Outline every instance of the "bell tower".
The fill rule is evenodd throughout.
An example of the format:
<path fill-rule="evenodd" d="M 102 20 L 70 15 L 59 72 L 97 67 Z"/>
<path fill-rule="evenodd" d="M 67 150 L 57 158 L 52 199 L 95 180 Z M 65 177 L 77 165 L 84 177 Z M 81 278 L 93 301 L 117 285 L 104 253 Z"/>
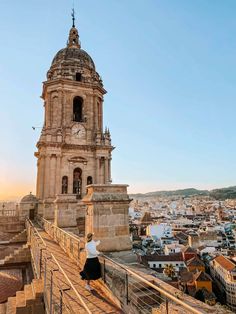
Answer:
<path fill-rule="evenodd" d="M 59 50 L 53 60 L 50 68 L 47 74 L 47 79 L 43 84 L 42 98 L 44 102 L 44 125 L 37 146 L 38 151 L 34 154 L 37 158 L 37 183 L 36 194 L 38 199 L 42 201 L 49 200 L 53 201 L 58 194 L 67 194 L 74 195 L 77 199 L 81 199 L 86 193 L 86 186 L 93 184 L 111 184 L 111 153 L 113 149 L 109 130 L 103 128 L 103 100 L 106 90 L 104 89 L 102 79 L 96 71 L 95 65 L 88 53 L 81 49 L 78 31 L 74 24 L 74 15 L 73 17 L 73 24 L 70 30 L 66 48 Z"/>

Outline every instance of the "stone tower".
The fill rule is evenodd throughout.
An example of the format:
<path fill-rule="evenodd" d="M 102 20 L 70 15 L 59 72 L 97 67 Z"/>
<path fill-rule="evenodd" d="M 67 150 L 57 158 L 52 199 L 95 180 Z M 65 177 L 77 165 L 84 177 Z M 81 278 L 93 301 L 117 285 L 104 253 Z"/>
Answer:
<path fill-rule="evenodd" d="M 86 193 L 86 186 L 92 184 L 110 184 L 111 180 L 111 154 L 112 150 L 110 133 L 108 129 L 103 130 L 103 98 L 106 93 L 100 76 L 96 71 L 95 65 L 88 53 L 81 49 L 78 31 L 73 24 L 72 28 L 70 29 L 67 47 L 62 49 L 55 55 L 50 68 L 47 74 L 47 79 L 43 84 L 42 98 L 44 102 L 45 117 L 44 118 L 44 124 L 40 138 L 37 144 L 38 151 L 34 154 L 38 158 L 37 167 L 37 182 L 36 195 L 40 202 L 44 201 L 53 202 L 57 194 L 66 194 L 75 195 L 77 199 L 81 199 Z"/>
<path fill-rule="evenodd" d="M 44 102 L 45 115 L 43 128 L 37 145 L 38 151 L 34 154 L 38 158 L 37 167 L 37 183 L 36 194 L 38 201 L 37 213 L 46 219 L 53 220 L 56 226 L 63 228 L 72 228 L 76 233 L 79 229 L 80 234 L 92 232 L 101 239 L 100 250 L 105 251 L 116 251 L 129 250 L 131 246 L 129 234 L 129 220 L 128 211 L 130 199 L 127 193 L 127 185 L 117 185 L 111 184 L 111 153 L 113 149 L 109 129 L 103 129 L 103 98 L 106 93 L 101 79 L 95 68 L 92 58 L 81 48 L 78 31 L 75 27 L 73 18 L 73 25 L 69 33 L 67 47 L 60 50 L 55 56 L 47 75 L 47 79 L 43 84 L 42 98 Z"/>

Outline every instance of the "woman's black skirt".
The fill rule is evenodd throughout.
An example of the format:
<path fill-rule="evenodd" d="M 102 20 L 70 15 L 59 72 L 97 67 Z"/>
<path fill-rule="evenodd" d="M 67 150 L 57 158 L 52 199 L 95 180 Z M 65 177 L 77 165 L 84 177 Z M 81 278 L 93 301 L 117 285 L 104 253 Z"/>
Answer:
<path fill-rule="evenodd" d="M 94 257 L 96 258 L 87 258 L 83 269 L 80 273 L 82 279 L 85 280 L 96 280 L 100 278 L 101 278 L 101 266 L 98 257 Z"/>

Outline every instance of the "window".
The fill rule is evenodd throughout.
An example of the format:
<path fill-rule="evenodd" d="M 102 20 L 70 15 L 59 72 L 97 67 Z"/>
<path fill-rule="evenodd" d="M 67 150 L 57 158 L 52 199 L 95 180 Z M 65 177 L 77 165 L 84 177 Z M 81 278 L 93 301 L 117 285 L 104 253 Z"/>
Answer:
<path fill-rule="evenodd" d="M 87 185 L 89 185 L 93 183 L 93 181 L 92 176 L 88 176 L 87 179 Z"/>
<path fill-rule="evenodd" d="M 153 264 L 153 268 L 156 268 L 156 264 Z"/>
<path fill-rule="evenodd" d="M 82 98 L 77 96 L 77 97 L 74 98 L 73 103 L 73 121 L 80 122 L 84 121 L 83 120 L 83 100 Z"/>
<path fill-rule="evenodd" d="M 63 176 L 62 179 L 62 194 L 67 194 L 68 192 L 68 177 L 67 176 Z"/>
<path fill-rule="evenodd" d="M 163 267 L 162 266 L 162 264 L 159 264 L 159 268 Z"/>
<path fill-rule="evenodd" d="M 81 197 L 82 180 L 82 170 L 80 168 L 76 168 L 75 170 L 74 168 L 73 177 L 73 194 L 76 194 L 78 199 L 82 198 Z"/>
<path fill-rule="evenodd" d="M 81 73 L 77 72 L 76 75 L 76 81 L 81 81 L 82 80 L 82 76 Z"/>

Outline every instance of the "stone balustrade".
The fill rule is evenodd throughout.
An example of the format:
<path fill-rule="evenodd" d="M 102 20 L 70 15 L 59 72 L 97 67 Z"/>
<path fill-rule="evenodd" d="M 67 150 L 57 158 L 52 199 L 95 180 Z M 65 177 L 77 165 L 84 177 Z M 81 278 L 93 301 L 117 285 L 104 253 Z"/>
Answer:
<path fill-rule="evenodd" d="M 43 227 L 46 232 L 52 237 L 69 256 L 72 259 L 78 264 L 80 264 L 80 260 L 84 260 L 84 253 L 80 253 L 84 248 L 84 242 L 78 237 L 74 234 L 68 232 L 56 226 L 51 222 L 46 220 L 46 219 L 40 217 L 40 223 Z"/>

